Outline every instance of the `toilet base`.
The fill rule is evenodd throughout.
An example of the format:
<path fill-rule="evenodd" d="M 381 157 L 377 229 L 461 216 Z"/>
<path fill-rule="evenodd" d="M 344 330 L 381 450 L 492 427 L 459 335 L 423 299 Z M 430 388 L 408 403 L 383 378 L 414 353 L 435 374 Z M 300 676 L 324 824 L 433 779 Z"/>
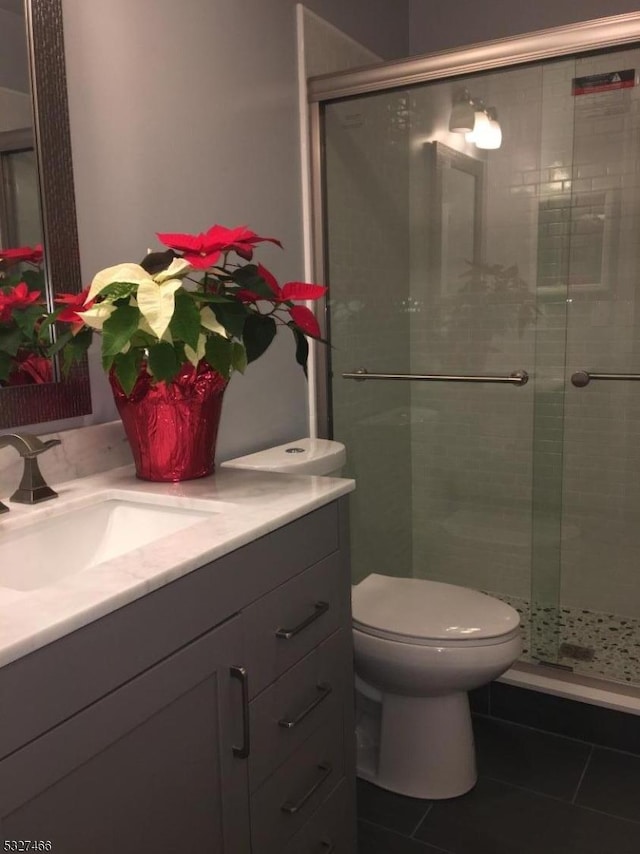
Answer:
<path fill-rule="evenodd" d="M 377 770 L 371 760 L 370 752 L 358 751 L 358 775 L 381 787 L 408 796 L 425 799 L 443 799 L 457 797 L 472 789 L 477 779 L 474 741 L 467 692 L 462 692 L 438 697 L 409 697 L 390 694 L 383 694 L 380 723 Z"/>

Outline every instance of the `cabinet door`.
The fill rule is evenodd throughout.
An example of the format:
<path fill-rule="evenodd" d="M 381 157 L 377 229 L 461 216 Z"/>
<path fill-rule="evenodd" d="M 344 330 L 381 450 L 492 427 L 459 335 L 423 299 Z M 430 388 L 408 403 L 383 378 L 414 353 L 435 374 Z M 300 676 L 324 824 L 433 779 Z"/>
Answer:
<path fill-rule="evenodd" d="M 249 851 L 247 760 L 234 755 L 233 747 L 242 748 L 243 701 L 240 683 L 231 678 L 230 666 L 242 664 L 239 620 L 234 618 L 200 638 L 15 753 L 0 763 L 0 824 L 2 840 L 50 840 L 51 850 L 68 854 L 160 854 L 187 851 L 239 854 Z"/>

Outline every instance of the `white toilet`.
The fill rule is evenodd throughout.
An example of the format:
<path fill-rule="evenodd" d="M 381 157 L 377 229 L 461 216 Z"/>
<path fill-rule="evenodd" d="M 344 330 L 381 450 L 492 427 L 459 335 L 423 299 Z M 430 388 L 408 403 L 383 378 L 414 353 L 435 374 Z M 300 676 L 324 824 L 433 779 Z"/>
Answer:
<path fill-rule="evenodd" d="M 352 589 L 355 665 L 359 698 L 359 775 L 387 789 L 418 798 L 438 799 L 455 797 L 471 789 L 476 781 L 475 752 L 467 692 L 498 677 L 514 663 L 521 651 L 519 615 L 512 607 L 494 598 L 464 587 L 414 578 L 400 578 L 371 574 Z"/>
<path fill-rule="evenodd" d="M 401 578 L 372 574 L 353 587 L 352 596 L 355 661 L 358 756 L 358 775 L 384 788 L 413 797 L 435 799 L 450 798 L 466 793 L 476 782 L 475 752 L 467 692 L 498 677 L 514 663 L 521 653 L 520 616 L 510 605 L 468 588 L 416 578 Z M 298 474 L 339 475 L 347 457 L 343 444 L 327 440 L 306 438 L 223 463 L 222 466 Z"/>

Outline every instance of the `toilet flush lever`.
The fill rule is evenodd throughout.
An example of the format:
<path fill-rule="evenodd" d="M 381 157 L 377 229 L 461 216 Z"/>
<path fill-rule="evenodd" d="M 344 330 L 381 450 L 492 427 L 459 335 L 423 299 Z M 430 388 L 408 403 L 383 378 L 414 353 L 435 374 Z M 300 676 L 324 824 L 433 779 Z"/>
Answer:
<path fill-rule="evenodd" d="M 315 602 L 314 611 L 311 615 L 295 626 L 291 628 L 279 628 L 276 632 L 276 637 L 287 640 L 291 639 L 302 631 L 318 619 L 329 610 L 329 603 L 324 601 Z"/>

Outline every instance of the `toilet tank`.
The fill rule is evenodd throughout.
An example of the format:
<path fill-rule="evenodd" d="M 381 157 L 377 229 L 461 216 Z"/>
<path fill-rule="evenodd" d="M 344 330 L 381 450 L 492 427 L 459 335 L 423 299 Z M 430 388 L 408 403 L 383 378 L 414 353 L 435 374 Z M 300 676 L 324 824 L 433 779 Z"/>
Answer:
<path fill-rule="evenodd" d="M 346 460 L 346 450 L 344 444 L 331 440 L 307 437 L 221 463 L 221 468 L 235 468 L 293 474 L 332 476 L 341 476 Z"/>

